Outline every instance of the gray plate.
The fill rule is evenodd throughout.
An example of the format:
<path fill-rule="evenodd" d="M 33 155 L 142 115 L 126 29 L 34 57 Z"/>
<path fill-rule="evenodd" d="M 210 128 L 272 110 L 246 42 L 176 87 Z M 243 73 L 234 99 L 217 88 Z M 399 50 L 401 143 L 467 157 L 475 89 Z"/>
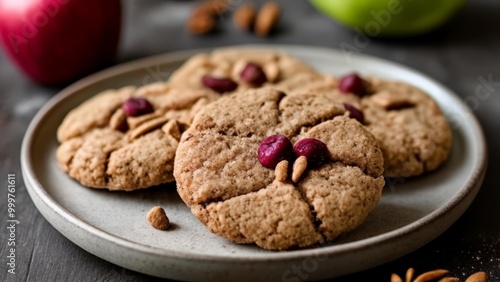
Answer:
<path fill-rule="evenodd" d="M 373 75 L 406 81 L 423 89 L 436 99 L 446 114 L 453 128 L 453 146 L 449 161 L 436 172 L 410 180 L 400 179 L 388 179 L 380 204 L 360 228 L 339 238 L 335 243 L 315 248 L 282 252 L 269 252 L 252 245 L 237 245 L 209 232 L 190 212 L 177 195 L 173 184 L 147 190 L 132 192 L 110 192 L 86 188 L 71 179 L 58 168 L 55 158 L 57 145 L 56 129 L 69 110 L 100 91 L 131 84 L 140 85 L 164 79 L 190 56 L 203 50 L 175 52 L 123 64 L 92 75 L 63 90 L 43 107 L 30 124 L 24 139 L 21 153 L 23 177 L 30 196 L 41 213 L 60 233 L 90 253 L 123 267 L 156 276 L 180 280 L 227 281 L 250 281 L 273 280 L 293 281 L 323 279 L 360 271 L 393 260 L 422 246 L 446 230 L 467 208 L 479 190 L 486 168 L 486 149 L 483 134 L 477 121 L 462 101 L 449 90 L 431 79 L 406 67 L 373 57 L 358 55 L 346 56 L 338 50 L 296 46 L 272 46 L 298 57 L 322 71 L 339 75 L 355 70 L 364 75 Z M 156 205 L 164 207 L 174 225 L 172 230 L 161 231 L 151 228 L 146 219 L 147 210 Z M 258 49 L 271 46 L 251 46 Z"/>

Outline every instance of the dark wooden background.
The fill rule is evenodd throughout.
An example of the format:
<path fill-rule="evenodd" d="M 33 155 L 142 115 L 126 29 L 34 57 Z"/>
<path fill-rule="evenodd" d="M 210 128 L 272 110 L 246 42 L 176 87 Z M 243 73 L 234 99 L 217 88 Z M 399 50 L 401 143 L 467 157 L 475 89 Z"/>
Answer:
<path fill-rule="evenodd" d="M 450 88 L 463 98 L 473 95 L 481 77 L 490 78 L 496 82 L 489 98 L 480 101 L 474 111 L 482 124 L 489 147 L 489 165 L 484 183 L 476 199 L 466 213 L 445 233 L 424 247 L 399 259 L 376 268 L 342 278 L 334 281 L 390 281 L 391 272 L 403 274 L 409 266 L 420 272 L 443 267 L 462 280 L 470 274 L 480 270 L 488 272 L 492 281 L 500 281 L 500 71 L 500 0 L 475 0 L 469 2 L 463 10 L 442 29 L 427 36 L 403 40 L 373 39 L 360 52 L 399 62 L 427 74 Z M 121 268 L 88 253 L 72 243 L 56 231 L 39 213 L 29 197 L 22 180 L 19 157 L 22 138 L 31 119 L 40 107 L 61 89 L 38 86 L 23 76 L 0 50 L 0 269 L 0 281 L 161 281 L 156 278 Z M 246 43 L 300 44 L 338 48 L 343 41 L 353 45 L 354 33 L 329 20 L 314 10 L 307 1 L 281 1 L 284 12 L 275 35 L 265 40 L 240 31 L 233 26 L 230 19 L 222 17 L 219 30 L 211 36 L 195 37 L 186 33 L 184 23 L 193 1 L 142 0 L 138 1 L 124 1 L 124 21 L 118 63 L 134 59 L 175 50 Z M 17 267 L 15 276 L 7 273 L 8 238 L 7 221 L 7 177 L 9 173 L 16 174 L 16 215 L 20 223 L 16 232 L 17 249 L 16 256 Z"/>

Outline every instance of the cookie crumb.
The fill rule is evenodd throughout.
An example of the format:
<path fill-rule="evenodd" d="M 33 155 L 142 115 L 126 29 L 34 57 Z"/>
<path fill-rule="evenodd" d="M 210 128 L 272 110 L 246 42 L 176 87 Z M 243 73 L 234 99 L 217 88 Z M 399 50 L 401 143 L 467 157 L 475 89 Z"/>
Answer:
<path fill-rule="evenodd" d="M 198 35 L 202 35 L 210 33 L 215 29 L 216 25 L 216 17 L 224 14 L 228 9 L 230 4 L 230 0 L 218 0 L 216 1 L 205 1 L 195 6 L 187 22 L 187 27 L 188 31 L 192 34 Z"/>
<path fill-rule="evenodd" d="M 154 206 L 156 207 L 151 208 L 148 213 L 147 215 L 147 219 L 151 226 L 157 229 L 162 230 L 167 230 L 170 224 L 170 222 L 166 214 L 164 209 L 159 206 Z"/>
<path fill-rule="evenodd" d="M 307 167 L 307 158 L 304 156 L 299 156 L 295 161 L 293 165 L 292 177 L 292 181 L 294 182 L 298 182 L 298 181 L 306 169 Z"/>
<path fill-rule="evenodd" d="M 288 174 L 288 164 L 289 164 L 287 160 L 282 160 L 284 161 L 279 162 L 276 167 L 275 170 L 275 174 L 276 180 L 282 182 L 286 181 Z"/>

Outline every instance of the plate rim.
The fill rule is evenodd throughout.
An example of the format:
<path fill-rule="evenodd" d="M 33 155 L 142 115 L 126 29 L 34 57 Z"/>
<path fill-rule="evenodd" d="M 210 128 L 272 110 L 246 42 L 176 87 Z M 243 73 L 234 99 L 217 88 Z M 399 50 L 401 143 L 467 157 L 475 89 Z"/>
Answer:
<path fill-rule="evenodd" d="M 35 203 L 34 196 L 36 196 L 60 216 L 91 234 L 130 250 L 156 255 L 202 261 L 209 260 L 213 262 L 265 262 L 278 259 L 283 261 L 309 258 L 312 255 L 324 255 L 341 254 L 362 249 L 369 245 L 382 243 L 402 237 L 449 213 L 452 209 L 458 205 L 471 193 L 477 193 L 485 173 L 487 162 L 487 149 L 484 134 L 476 117 L 466 105 L 464 101 L 448 88 L 420 71 L 392 61 L 369 55 L 361 54 L 353 54 L 352 58 L 356 60 L 369 60 L 403 69 L 424 78 L 445 92 L 453 101 L 459 105 L 468 118 L 468 123 L 474 132 L 476 146 L 475 151 L 470 153 L 475 155 L 475 162 L 472 166 L 470 177 L 463 183 L 458 192 L 441 206 L 430 213 L 408 224 L 394 230 L 356 241 L 336 245 L 282 252 L 268 252 L 249 257 L 230 257 L 187 253 L 180 251 L 162 249 L 119 237 L 105 231 L 82 220 L 59 204 L 45 189 L 36 176 L 36 170 L 33 166 L 31 153 L 33 140 L 44 119 L 48 117 L 55 107 L 71 97 L 80 90 L 85 88 L 104 79 L 119 75 L 151 65 L 165 63 L 171 56 L 173 60 L 180 57 L 184 58 L 200 52 L 208 52 L 214 49 L 223 47 L 272 49 L 301 52 L 305 51 L 326 54 L 341 53 L 340 49 L 302 45 L 264 44 L 242 44 L 238 45 L 219 46 L 212 48 L 200 48 L 168 52 L 122 63 L 93 74 L 78 81 L 63 89 L 50 99 L 39 111 L 31 121 L 24 135 L 21 150 L 21 165 L 24 181 L 31 198 Z M 51 225 L 55 226 L 37 206 L 37 208 Z M 467 206 L 460 215 L 466 210 Z M 78 243 L 73 242 L 81 247 Z"/>

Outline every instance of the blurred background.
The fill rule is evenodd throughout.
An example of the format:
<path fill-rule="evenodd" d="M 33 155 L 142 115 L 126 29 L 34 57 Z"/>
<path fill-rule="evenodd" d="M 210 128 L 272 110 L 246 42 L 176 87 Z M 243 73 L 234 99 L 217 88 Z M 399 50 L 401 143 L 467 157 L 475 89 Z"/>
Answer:
<path fill-rule="evenodd" d="M 100 69 L 147 56 L 178 50 L 224 46 L 238 44 L 275 44 L 321 46 L 340 50 L 346 54 L 367 54 L 391 60 L 422 72 L 450 88 L 466 102 L 480 121 L 486 134 L 489 148 L 489 167 L 484 184 L 475 201 L 462 218 L 440 237 L 424 247 L 400 259 L 377 268 L 342 278 L 337 281 L 389 281 L 390 272 L 404 273 L 408 267 L 414 267 L 422 271 L 440 268 L 448 269 L 460 278 L 481 269 L 489 272 L 493 281 L 500 281 L 500 214 L 497 207 L 500 196 L 498 172 L 500 167 L 500 48 L 500 0 L 450 0 L 444 1 L 418 0 L 353 0 L 275 1 L 279 8 L 279 17 L 267 33 L 243 28 L 246 17 L 235 19 L 235 15 L 242 6 L 252 3 L 258 11 L 267 1 L 221 0 L 192 1 L 188 0 L 125 0 L 121 1 L 75 0 L 0 0 L 0 33 L 3 45 L 0 51 L 0 168 L 0 174 L 15 173 L 20 176 L 19 152 L 22 139 L 29 122 L 42 105 L 67 85 Z M 20 183 L 18 195 L 22 208 L 18 213 L 26 223 L 20 231 L 19 272 L 14 281 L 56 281 L 71 276 L 76 281 L 153 281 L 157 279 L 115 266 L 88 253 L 74 245 L 51 227 L 36 210 L 24 187 Z M 200 12 L 200 5 L 208 4 L 216 13 L 204 11 Z M 477 89 L 482 84 L 488 95 L 477 95 Z M 3 271 L 0 275 L 0 280 L 13 279 Z M 7 209 L 3 200 L 0 212 Z M 58 268 L 50 272 L 46 268 Z"/>

